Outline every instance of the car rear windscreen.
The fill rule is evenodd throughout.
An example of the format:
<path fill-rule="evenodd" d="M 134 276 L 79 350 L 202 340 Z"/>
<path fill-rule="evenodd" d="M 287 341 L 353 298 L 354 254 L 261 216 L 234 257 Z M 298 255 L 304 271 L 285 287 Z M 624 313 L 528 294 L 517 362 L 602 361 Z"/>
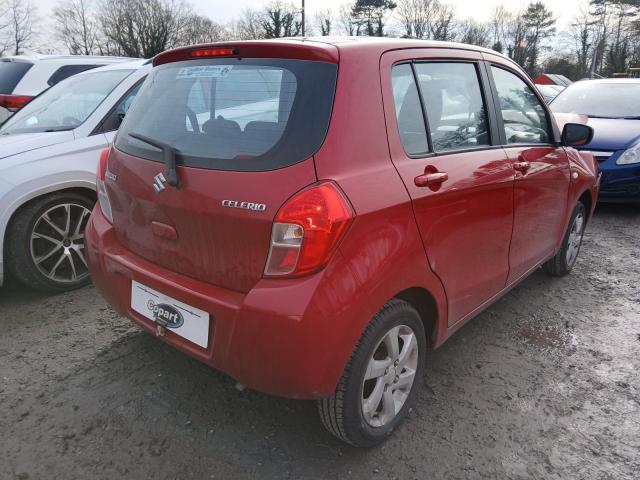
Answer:
<path fill-rule="evenodd" d="M 259 171 L 271 170 L 294 164 L 312 156 L 323 142 L 329 123 L 333 101 L 338 65 L 324 62 L 268 59 L 207 59 L 172 63 L 155 67 L 143 85 L 136 101 L 126 116 L 116 139 L 116 148 L 135 156 L 162 162 L 162 151 L 131 137 L 129 133 L 140 134 L 170 145 L 175 149 L 178 165 L 222 170 Z"/>
<path fill-rule="evenodd" d="M 32 63 L 24 62 L 4 61 L 0 61 L 0 94 L 12 94 L 17 85 L 26 73 L 33 65 Z"/>

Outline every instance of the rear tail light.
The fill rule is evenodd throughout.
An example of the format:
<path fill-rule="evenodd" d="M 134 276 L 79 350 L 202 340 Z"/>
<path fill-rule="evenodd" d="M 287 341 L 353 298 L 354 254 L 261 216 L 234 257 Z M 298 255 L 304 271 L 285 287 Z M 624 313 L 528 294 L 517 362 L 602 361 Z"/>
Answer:
<path fill-rule="evenodd" d="M 355 215 L 351 206 L 345 196 L 334 182 L 323 182 L 300 192 L 286 202 L 281 208 L 276 216 L 272 229 L 271 244 L 264 275 L 268 277 L 298 276 L 314 272 L 325 266 Z"/>
<path fill-rule="evenodd" d="M 110 147 L 101 152 L 97 172 L 97 189 L 98 203 L 104 216 L 112 223 L 113 219 L 111 204 L 106 187 L 105 181 L 107 174 L 108 159 L 110 152 Z"/>
<path fill-rule="evenodd" d="M 33 96 L 13 95 L 0 95 L 0 106 L 5 108 L 12 112 L 14 112 L 18 110 L 32 100 Z"/>

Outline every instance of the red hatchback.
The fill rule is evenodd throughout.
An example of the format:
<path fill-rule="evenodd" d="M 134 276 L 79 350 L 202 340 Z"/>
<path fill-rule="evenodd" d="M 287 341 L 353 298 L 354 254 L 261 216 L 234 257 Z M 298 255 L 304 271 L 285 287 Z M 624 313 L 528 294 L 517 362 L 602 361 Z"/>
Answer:
<path fill-rule="evenodd" d="M 242 42 L 181 48 L 158 56 L 110 151 L 103 153 L 98 174 L 98 203 L 86 231 L 87 255 L 94 283 L 115 308 L 164 341 L 257 390 L 286 397 L 317 400 L 326 429 L 344 441 L 360 446 L 376 445 L 398 425 L 410 407 L 424 371 L 426 348 L 438 346 L 463 324 L 540 266 L 552 275 L 564 275 L 573 268 L 597 194 L 597 167 L 592 157 L 569 148 L 590 141 L 591 128 L 567 123 L 561 136 L 543 100 L 519 66 L 494 52 L 465 45 L 405 40 L 374 39 L 302 40 Z"/>

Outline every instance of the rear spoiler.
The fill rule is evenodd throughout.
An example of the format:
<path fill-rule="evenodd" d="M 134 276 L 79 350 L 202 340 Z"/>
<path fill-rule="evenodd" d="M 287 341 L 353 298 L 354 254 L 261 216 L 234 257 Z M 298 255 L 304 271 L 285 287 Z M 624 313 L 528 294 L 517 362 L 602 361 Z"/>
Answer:
<path fill-rule="evenodd" d="M 164 52 L 153 58 L 153 66 L 180 61 L 207 58 L 271 58 L 305 60 L 339 63 L 339 55 L 337 47 L 327 43 L 304 40 L 263 40 L 261 41 L 240 41 L 232 44 L 226 43 L 215 43 L 182 47 Z"/>

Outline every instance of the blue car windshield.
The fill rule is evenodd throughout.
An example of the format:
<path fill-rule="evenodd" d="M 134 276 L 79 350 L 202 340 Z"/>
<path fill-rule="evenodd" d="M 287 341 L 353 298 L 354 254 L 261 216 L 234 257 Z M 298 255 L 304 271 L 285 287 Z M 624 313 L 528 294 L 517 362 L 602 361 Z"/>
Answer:
<path fill-rule="evenodd" d="M 560 93 L 551 104 L 552 111 L 559 113 L 574 113 L 587 115 L 591 117 L 610 118 L 640 118 L 640 82 L 600 82 L 582 81 L 573 84 Z"/>

